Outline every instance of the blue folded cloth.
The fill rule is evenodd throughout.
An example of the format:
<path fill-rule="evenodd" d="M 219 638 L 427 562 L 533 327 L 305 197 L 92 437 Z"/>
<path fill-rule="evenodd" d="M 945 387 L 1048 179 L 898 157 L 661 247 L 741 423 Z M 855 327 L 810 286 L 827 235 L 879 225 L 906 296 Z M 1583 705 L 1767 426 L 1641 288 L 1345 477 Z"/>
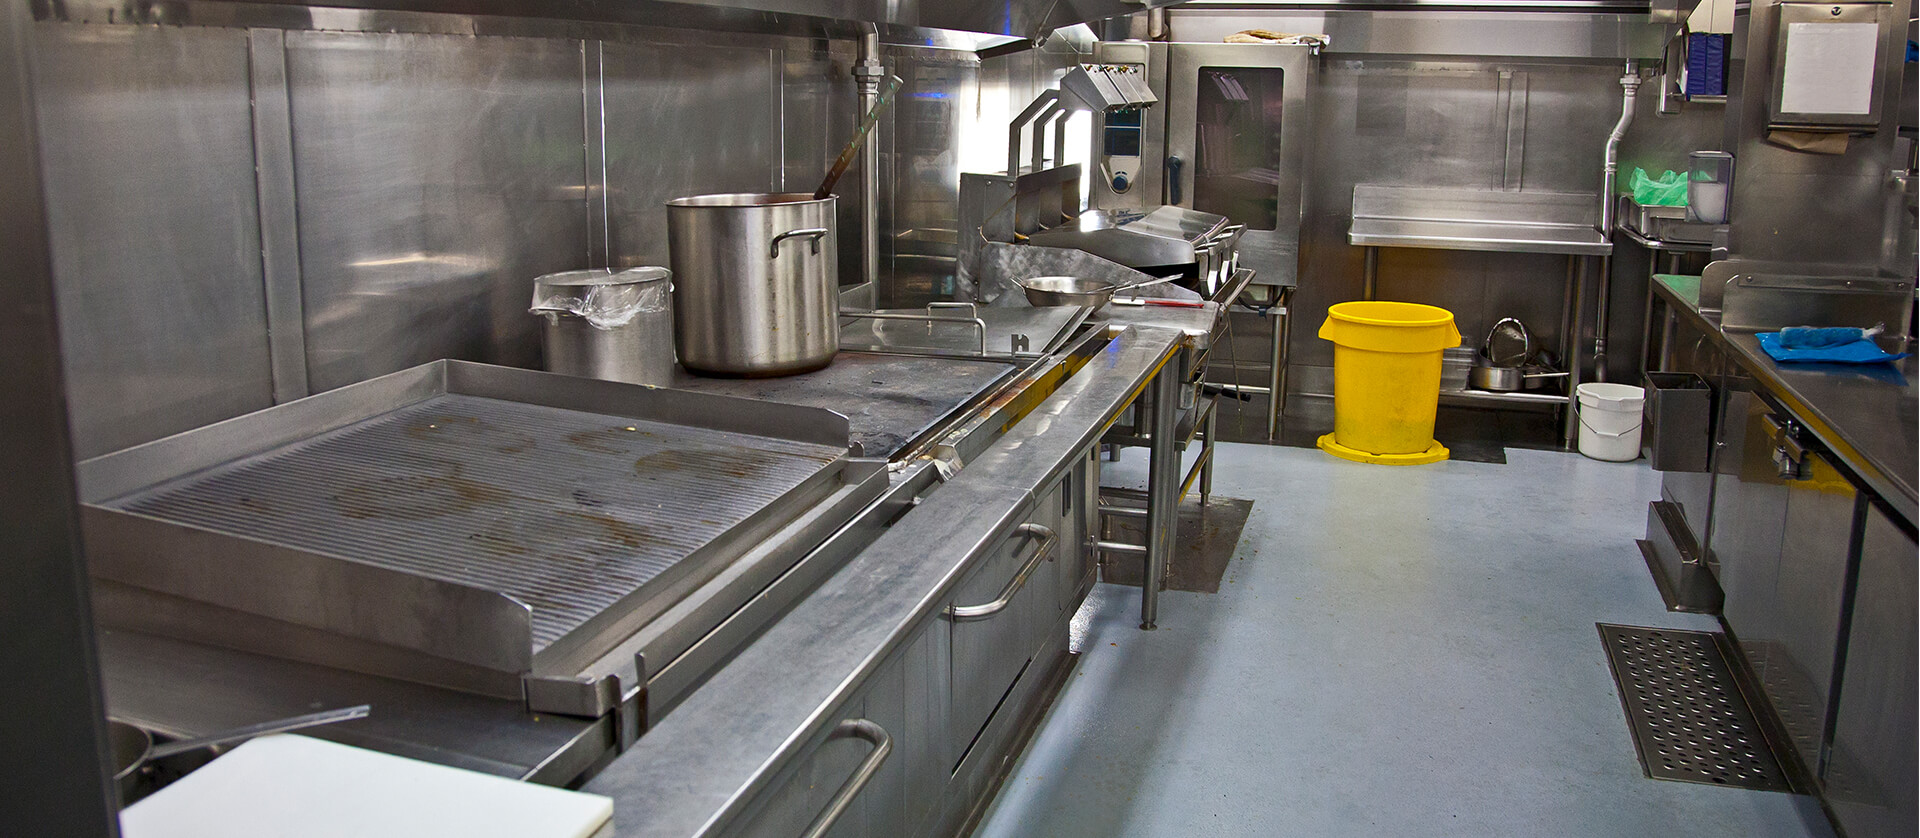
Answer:
<path fill-rule="evenodd" d="M 1862 329 L 1849 327 L 1789 327 L 1781 330 L 1779 342 L 1781 347 L 1791 349 L 1806 349 L 1836 346 L 1854 343 L 1870 336 Z"/>
<path fill-rule="evenodd" d="M 1809 362 L 1867 364 L 1898 360 L 1907 357 L 1905 353 L 1896 354 L 1884 352 L 1873 340 L 1859 338 L 1847 343 L 1799 348 L 1783 344 L 1782 333 L 1758 333 L 1756 337 L 1762 350 L 1777 362 Z M 1847 330 L 1810 330 L 1808 331 L 1848 331 Z"/>

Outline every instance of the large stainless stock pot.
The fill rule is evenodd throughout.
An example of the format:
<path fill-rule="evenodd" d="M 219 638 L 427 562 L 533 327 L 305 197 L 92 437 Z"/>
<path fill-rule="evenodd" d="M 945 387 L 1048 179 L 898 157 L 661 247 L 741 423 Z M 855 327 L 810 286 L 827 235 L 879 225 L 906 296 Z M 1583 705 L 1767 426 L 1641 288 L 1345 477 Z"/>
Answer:
<path fill-rule="evenodd" d="M 763 377 L 803 373 L 828 366 L 838 349 L 838 272 L 834 196 L 817 200 L 805 193 L 770 194 L 740 193 L 686 197 L 668 201 L 670 263 L 674 278 L 675 337 L 680 363 L 692 372 L 724 376 Z"/>

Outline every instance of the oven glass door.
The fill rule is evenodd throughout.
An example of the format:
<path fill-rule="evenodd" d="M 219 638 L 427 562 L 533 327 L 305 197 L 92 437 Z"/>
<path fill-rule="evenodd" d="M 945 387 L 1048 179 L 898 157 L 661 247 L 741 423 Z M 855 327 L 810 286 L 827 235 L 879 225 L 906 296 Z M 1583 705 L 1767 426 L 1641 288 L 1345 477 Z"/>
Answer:
<path fill-rule="evenodd" d="M 1287 71 L 1283 68 L 1202 66 L 1198 71 L 1194 122 L 1193 209 L 1225 216 L 1250 230 L 1271 231 L 1279 225 L 1279 188 L 1283 179 L 1282 127 L 1286 112 L 1284 97 Z"/>

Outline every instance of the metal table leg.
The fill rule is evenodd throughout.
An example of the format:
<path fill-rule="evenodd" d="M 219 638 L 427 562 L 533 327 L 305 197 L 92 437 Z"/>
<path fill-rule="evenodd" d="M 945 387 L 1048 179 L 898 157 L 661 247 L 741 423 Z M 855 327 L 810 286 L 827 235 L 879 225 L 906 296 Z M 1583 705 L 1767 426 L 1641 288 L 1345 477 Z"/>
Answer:
<path fill-rule="evenodd" d="M 1378 247 L 1366 246 L 1364 250 L 1364 262 L 1362 300 L 1374 300 L 1377 289 L 1378 259 Z"/>
<path fill-rule="evenodd" d="M 1291 286 L 1276 286 L 1275 291 L 1275 301 L 1269 310 L 1270 317 L 1274 318 L 1268 389 L 1269 400 L 1267 438 L 1269 442 L 1278 442 L 1287 391 L 1286 373 L 1287 359 L 1287 345 L 1290 338 L 1290 301 L 1295 288 Z"/>
<path fill-rule="evenodd" d="M 1588 258 L 1584 257 L 1571 257 L 1577 266 L 1570 276 L 1570 287 L 1568 291 L 1571 298 L 1569 330 L 1563 341 L 1566 354 L 1564 361 L 1567 367 L 1567 400 L 1564 419 L 1564 444 L 1570 450 L 1576 446 L 1578 435 L 1577 390 L 1581 380 L 1580 339 L 1586 320 L 1584 312 Z"/>
<path fill-rule="evenodd" d="M 1146 546 L 1141 628 L 1147 630 L 1156 628 L 1159 592 L 1169 561 L 1177 525 L 1177 495 L 1181 478 L 1176 435 L 1176 421 L 1181 373 L 1178 364 L 1169 362 L 1156 373 L 1153 384 L 1154 410 L 1151 420 L 1150 455 L 1148 482 L 1149 503 L 1146 524 Z"/>
<path fill-rule="evenodd" d="M 1220 397 L 1216 396 L 1214 404 L 1206 410 L 1206 420 L 1202 435 L 1203 442 L 1201 454 L 1201 473 L 1199 479 L 1200 499 L 1203 513 L 1209 502 L 1211 491 L 1214 463 L 1214 448 Z"/>

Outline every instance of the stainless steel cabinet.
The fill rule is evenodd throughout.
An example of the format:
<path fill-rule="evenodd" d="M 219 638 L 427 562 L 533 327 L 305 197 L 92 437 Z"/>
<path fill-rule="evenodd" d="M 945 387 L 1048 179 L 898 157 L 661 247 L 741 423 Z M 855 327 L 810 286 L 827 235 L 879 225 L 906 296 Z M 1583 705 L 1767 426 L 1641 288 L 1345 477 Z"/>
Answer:
<path fill-rule="evenodd" d="M 1097 525 L 1100 458 L 1097 445 L 1084 459 L 1073 478 L 1077 481 L 1070 496 L 1078 506 L 1070 510 L 1062 530 L 1063 551 L 1056 569 L 1059 575 L 1059 594 L 1056 600 L 1057 611 L 1064 615 L 1076 612 L 1089 593 L 1097 575 L 1097 551 L 1091 546 Z"/>
<path fill-rule="evenodd" d="M 867 694 L 863 693 L 848 701 L 821 729 L 815 731 L 807 749 L 800 758 L 774 778 L 772 790 L 762 796 L 761 806 L 739 827 L 728 831 L 729 835 L 757 838 L 788 838 L 809 833 L 808 827 L 823 818 L 831 818 L 827 836 L 856 836 L 866 834 L 864 821 L 870 810 L 868 795 L 878 777 L 860 782 L 868 761 L 876 757 L 884 746 L 888 751 L 878 768 L 884 772 L 897 745 L 891 739 L 893 732 L 886 730 L 885 723 L 866 719 Z M 885 734 L 869 738 L 854 735 L 856 725 L 865 722 Z M 844 812 L 829 812 L 842 797 L 846 798 Z M 875 817 L 885 818 L 885 812 L 874 812 Z"/>
<path fill-rule="evenodd" d="M 1037 558 L 1043 565 L 1058 545 L 1058 535 L 1042 521 L 1030 521 L 996 545 L 987 558 L 956 589 L 946 608 L 952 646 L 952 718 L 949 734 L 956 760 L 965 753 L 1030 660 L 1032 632 L 1028 613 L 1039 590 L 1028 585 L 1036 571 L 1028 568 Z"/>
<path fill-rule="evenodd" d="M 1088 593 L 1093 573 L 1092 556 L 1083 543 L 1091 531 L 1097 457 L 1091 451 L 1039 495 L 1023 521 L 1004 535 L 956 588 L 940 610 L 926 618 L 910 638 L 837 712 L 822 720 L 797 759 L 779 773 L 729 836 L 797 836 L 839 809 L 824 836 L 896 836 L 944 834 L 965 823 L 995 779 L 997 766 L 1010 757 L 1022 720 L 1035 710 L 1043 687 L 1065 656 L 1067 620 Z M 876 753 L 874 730 L 884 731 L 888 753 L 862 782 L 863 767 Z"/>
<path fill-rule="evenodd" d="M 1762 674 L 1763 686 L 1809 772 L 1820 771 L 1840 633 L 1858 493 L 1821 452 L 1811 450 L 1794 451 L 1791 440 L 1784 441 L 1782 468 L 1798 472 L 1788 483 L 1788 498 L 1773 614 L 1769 615 L 1767 634 L 1775 647 Z"/>
<path fill-rule="evenodd" d="M 1916 601 L 1920 599 L 1920 576 L 1916 571 L 1916 541 L 1876 507 L 1869 506 L 1864 517 L 1857 582 L 1840 693 L 1836 704 L 1833 740 L 1823 780 L 1829 806 L 1849 838 L 1914 835 L 1920 831 L 1920 807 L 1915 800 L 1920 785 L 1920 754 L 1916 754 L 1920 733 L 1916 723 L 1919 645 L 1916 641 Z"/>
<path fill-rule="evenodd" d="M 1724 455 L 1738 450 L 1738 459 L 1726 455 L 1716 480 L 1712 543 L 1719 558 L 1720 583 L 1725 593 L 1724 616 L 1749 667 L 1811 776 L 1821 770 L 1859 493 L 1814 442 L 1786 416 L 1755 395 L 1742 392 L 1730 397 L 1728 423 L 1723 424 Z"/>
<path fill-rule="evenodd" d="M 952 636 L 952 743 L 956 760 L 965 754 L 1014 685 L 1060 619 L 1060 566 L 1081 552 L 1078 533 L 1085 531 L 1077 521 L 1085 504 L 1078 502 L 1085 468 L 1078 465 L 1042 493 L 1023 524 L 1013 530 L 955 590 L 944 611 Z"/>
<path fill-rule="evenodd" d="M 1718 578 L 1725 595 L 1722 613 L 1754 675 L 1761 676 L 1776 639 L 1771 628 L 1769 616 L 1777 611 L 1776 587 L 1786 519 L 1787 487 L 1772 459 L 1773 447 L 1768 426 L 1771 409 L 1750 391 L 1729 391 L 1719 436 L 1722 447 L 1716 459 L 1711 544 L 1718 563 Z"/>
<path fill-rule="evenodd" d="M 813 826 L 826 826 L 825 836 L 909 835 L 923 829 L 939 800 L 945 779 L 942 723 L 946 692 L 946 638 L 931 619 L 846 702 L 814 731 L 803 754 L 775 778 L 757 806 L 730 835 L 774 838 L 808 834 Z"/>

